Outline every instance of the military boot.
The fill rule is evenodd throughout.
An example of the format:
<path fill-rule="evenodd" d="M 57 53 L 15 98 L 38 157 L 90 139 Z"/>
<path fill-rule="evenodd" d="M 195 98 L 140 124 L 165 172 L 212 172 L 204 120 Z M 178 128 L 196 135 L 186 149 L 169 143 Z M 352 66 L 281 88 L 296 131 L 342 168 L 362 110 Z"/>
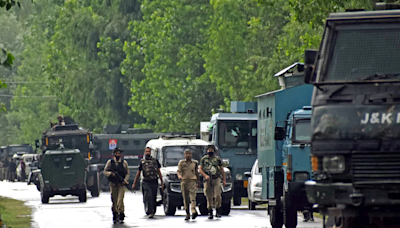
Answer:
<path fill-rule="evenodd" d="M 190 218 L 190 214 L 189 210 L 186 210 L 186 214 L 185 221 L 189 220 Z"/>
<path fill-rule="evenodd" d="M 123 212 L 119 214 L 119 217 L 120 223 L 124 223 L 124 218 L 125 216 Z"/>
<path fill-rule="evenodd" d="M 118 221 L 118 213 L 114 212 L 113 215 L 113 221 L 115 225 Z"/>
<path fill-rule="evenodd" d="M 219 218 L 221 217 L 220 210 L 220 208 L 217 208 L 216 211 L 216 217 Z"/>
<path fill-rule="evenodd" d="M 209 216 L 208 219 L 213 219 L 213 211 L 214 210 L 210 209 L 207 211 L 209 212 Z"/>

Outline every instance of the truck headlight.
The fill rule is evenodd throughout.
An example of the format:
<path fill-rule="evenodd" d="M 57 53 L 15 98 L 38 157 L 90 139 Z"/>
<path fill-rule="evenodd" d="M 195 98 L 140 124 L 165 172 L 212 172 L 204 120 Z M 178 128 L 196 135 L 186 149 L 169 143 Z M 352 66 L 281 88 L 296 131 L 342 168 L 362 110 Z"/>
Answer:
<path fill-rule="evenodd" d="M 167 178 L 171 181 L 179 181 L 179 179 L 177 175 L 178 174 L 167 174 Z"/>
<path fill-rule="evenodd" d="M 258 182 L 253 185 L 256 187 L 262 187 L 262 182 Z"/>
<path fill-rule="evenodd" d="M 240 174 L 236 174 L 236 180 L 240 180 L 238 181 L 242 180 L 242 175 Z"/>
<path fill-rule="evenodd" d="M 340 155 L 328 155 L 323 157 L 323 170 L 330 173 L 341 173 L 345 171 L 345 160 L 344 156 Z"/>
<path fill-rule="evenodd" d="M 309 180 L 309 173 L 307 172 L 295 172 L 294 175 L 294 181 L 301 182 L 303 182 Z"/>

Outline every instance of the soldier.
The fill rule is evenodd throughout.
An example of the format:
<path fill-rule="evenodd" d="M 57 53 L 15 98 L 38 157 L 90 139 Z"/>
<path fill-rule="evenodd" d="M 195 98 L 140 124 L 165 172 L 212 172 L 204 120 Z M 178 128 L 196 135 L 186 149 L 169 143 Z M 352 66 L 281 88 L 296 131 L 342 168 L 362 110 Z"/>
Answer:
<path fill-rule="evenodd" d="M 9 165 L 8 168 L 8 177 L 9 181 L 13 182 L 15 181 L 16 173 L 16 168 L 17 166 L 14 160 L 15 159 L 10 159 Z"/>
<path fill-rule="evenodd" d="M 141 160 L 138 169 L 132 188 L 135 189 L 138 180 L 142 171 L 143 171 L 143 177 L 142 186 L 143 192 L 144 202 L 147 206 L 146 207 L 148 211 L 145 213 L 149 213 L 149 218 L 153 218 L 155 212 L 157 192 L 159 187 L 158 184 L 158 178 L 160 178 L 161 183 L 161 187 L 163 186 L 163 182 L 162 177 L 160 170 L 161 165 L 158 160 L 157 160 L 151 156 L 151 148 L 147 147 L 145 149 L 145 158 Z"/>
<path fill-rule="evenodd" d="M 192 160 L 192 152 L 190 149 L 186 149 L 184 152 L 185 159 L 180 160 L 178 164 L 178 169 L 177 174 L 179 179 L 182 180 L 181 183 L 182 194 L 184 205 L 186 212 L 186 216 L 185 221 L 190 219 L 189 207 L 189 203 L 191 203 L 192 219 L 195 219 L 198 215 L 196 208 L 196 191 L 199 186 L 198 160 Z M 190 202 L 189 200 L 190 197 Z"/>
<path fill-rule="evenodd" d="M 121 158 L 121 154 L 123 150 L 119 148 L 115 148 L 113 151 L 114 158 L 107 161 L 106 165 L 104 169 L 104 175 L 109 178 L 110 182 L 110 187 L 112 203 L 113 220 L 114 224 L 118 222 L 118 219 L 122 224 L 125 216 L 124 211 L 124 204 L 125 184 L 128 184 L 128 181 L 130 174 L 127 161 L 126 161 Z M 124 180 L 124 183 L 117 183 L 115 176 L 117 172 Z"/>
<path fill-rule="evenodd" d="M 58 118 L 58 125 L 64 126 L 65 124 L 64 119 L 62 115 L 58 115 L 57 120 Z"/>
<path fill-rule="evenodd" d="M 211 144 L 207 149 L 207 153 L 200 161 L 199 171 L 205 180 L 204 185 L 204 193 L 206 196 L 209 215 L 208 219 L 213 219 L 213 212 L 212 210 L 215 205 L 216 211 L 216 217 L 219 218 L 221 217 L 220 209 L 221 205 L 221 175 L 222 173 L 223 186 L 226 187 L 226 181 L 221 158 L 215 155 L 215 147 Z"/>
<path fill-rule="evenodd" d="M 8 171 L 9 161 L 5 156 L 4 160 L 3 165 L 4 170 L 3 168 L 3 176 L 4 180 L 6 180 L 7 182 L 8 178 Z"/>
<path fill-rule="evenodd" d="M 3 181 L 4 179 L 4 166 L 3 168 L 4 165 L 2 159 L 0 159 L 0 181 Z"/>

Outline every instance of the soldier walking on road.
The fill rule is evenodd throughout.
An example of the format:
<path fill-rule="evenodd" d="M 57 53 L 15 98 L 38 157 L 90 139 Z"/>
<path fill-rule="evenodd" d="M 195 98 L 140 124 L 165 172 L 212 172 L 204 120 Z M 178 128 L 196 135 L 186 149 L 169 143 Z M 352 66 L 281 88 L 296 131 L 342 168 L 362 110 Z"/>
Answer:
<path fill-rule="evenodd" d="M 207 149 L 207 154 L 200 161 L 199 171 L 205 180 L 204 185 L 204 193 L 206 196 L 209 215 L 208 219 L 213 219 L 213 212 L 212 210 L 215 205 L 216 211 L 216 217 L 219 218 L 222 216 L 220 210 L 222 198 L 221 197 L 221 175 L 222 173 L 223 186 L 226 187 L 226 181 L 221 158 L 215 155 L 215 147 L 211 144 Z"/>
<path fill-rule="evenodd" d="M 178 177 L 181 181 L 181 186 L 182 194 L 184 205 L 186 212 L 186 216 L 185 220 L 190 220 L 189 204 L 191 204 L 192 219 L 195 219 L 198 215 L 196 208 L 196 191 L 199 187 L 198 161 L 192 159 L 192 152 L 190 149 L 186 149 L 184 152 L 185 159 L 180 160 L 178 164 L 178 169 L 177 173 Z"/>
<path fill-rule="evenodd" d="M 132 188 L 135 189 L 137 182 L 140 177 L 140 174 L 143 170 L 143 178 L 142 185 L 144 201 L 146 210 L 146 214 L 148 214 L 149 218 L 153 218 L 157 204 L 156 200 L 158 188 L 159 188 L 158 183 L 158 178 L 160 178 L 161 183 L 161 187 L 163 186 L 163 182 L 162 177 L 160 170 L 161 165 L 158 160 L 157 160 L 151 156 L 151 148 L 147 147 L 145 149 L 145 158 L 141 160 L 138 169 Z"/>
<path fill-rule="evenodd" d="M 124 211 L 124 204 L 125 184 L 128 184 L 128 181 L 130 174 L 127 161 L 126 161 L 121 158 L 121 154 L 123 150 L 119 148 L 115 148 L 113 151 L 114 158 L 107 161 L 104 170 L 104 175 L 109 178 L 110 182 L 110 187 L 112 204 L 113 220 L 114 224 L 118 222 L 118 219 L 122 224 L 125 216 Z M 115 176 L 117 172 L 124 180 L 124 183 L 117 183 Z"/>
<path fill-rule="evenodd" d="M 11 158 L 9 163 L 8 170 L 8 177 L 9 181 L 14 182 L 15 180 L 16 172 L 16 168 L 17 166 L 14 160 L 12 159 Z"/>
<path fill-rule="evenodd" d="M 8 177 L 8 172 L 9 160 L 6 158 L 4 158 L 3 167 L 4 167 L 3 172 L 3 176 L 4 180 L 6 180 L 7 182 L 9 175 Z"/>

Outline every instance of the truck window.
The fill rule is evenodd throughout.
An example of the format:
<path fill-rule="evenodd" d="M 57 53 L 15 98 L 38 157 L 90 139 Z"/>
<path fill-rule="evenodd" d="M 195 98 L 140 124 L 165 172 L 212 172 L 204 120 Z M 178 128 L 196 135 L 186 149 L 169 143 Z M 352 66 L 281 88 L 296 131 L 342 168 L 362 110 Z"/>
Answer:
<path fill-rule="evenodd" d="M 251 149 L 257 148 L 257 121 L 220 121 L 218 125 L 218 146 L 222 148 L 230 148 L 234 147 L 245 148 L 253 148 Z"/>
<path fill-rule="evenodd" d="M 322 63 L 318 63 L 318 70 L 320 77 L 316 80 L 319 82 L 345 82 L 367 80 L 377 79 L 384 80 L 400 80 L 400 53 L 396 47 L 400 47 L 400 25 L 396 24 L 385 24 L 338 25 L 335 29 L 333 36 L 326 36 L 323 43 L 329 42 L 334 46 L 327 45 L 323 45 L 322 53 L 325 55 L 331 54 L 327 64 L 328 69 L 322 69 Z M 372 76 L 376 74 L 385 76 L 380 78 Z M 395 74 L 385 78 L 386 74 Z"/>
<path fill-rule="evenodd" d="M 79 149 L 81 153 L 82 152 L 88 152 L 89 150 L 89 144 L 87 141 L 87 136 L 85 135 L 75 135 L 71 136 L 61 136 L 49 137 L 49 144 L 48 149 L 58 149 L 59 147 L 59 140 L 62 139 L 62 143 L 66 149 Z"/>
<path fill-rule="evenodd" d="M 189 146 L 169 146 L 163 147 L 163 160 L 164 160 L 163 164 L 165 167 L 172 166 L 177 166 L 180 160 L 185 158 L 184 157 L 184 150 L 188 148 L 192 150 L 192 159 L 199 161 L 200 161 L 201 158 L 205 151 L 205 147 L 203 146 L 193 146 L 187 145 Z"/>
<path fill-rule="evenodd" d="M 299 120 L 295 120 L 294 133 L 293 142 L 308 142 L 310 141 L 311 131 L 311 124 L 310 119 L 301 119 Z"/>
<path fill-rule="evenodd" d="M 33 148 L 30 146 L 9 146 L 4 150 L 8 151 L 8 155 L 10 156 L 18 152 L 33 153 Z"/>

